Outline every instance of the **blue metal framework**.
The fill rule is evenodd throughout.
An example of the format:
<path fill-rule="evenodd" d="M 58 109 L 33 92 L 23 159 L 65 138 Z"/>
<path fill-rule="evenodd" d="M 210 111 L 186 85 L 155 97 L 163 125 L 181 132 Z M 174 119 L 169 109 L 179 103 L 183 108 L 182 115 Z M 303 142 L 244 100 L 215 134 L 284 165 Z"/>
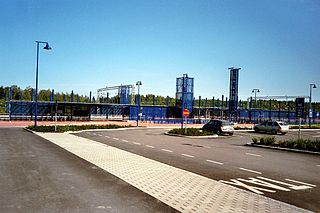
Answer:
<path fill-rule="evenodd" d="M 181 113 L 181 119 L 183 116 L 182 117 L 182 112 L 184 109 L 188 109 L 190 113 L 190 117 L 193 117 L 194 94 L 194 78 L 190 78 L 187 74 L 184 74 L 183 77 L 177 78 L 176 81 L 176 106 L 182 108 Z"/>

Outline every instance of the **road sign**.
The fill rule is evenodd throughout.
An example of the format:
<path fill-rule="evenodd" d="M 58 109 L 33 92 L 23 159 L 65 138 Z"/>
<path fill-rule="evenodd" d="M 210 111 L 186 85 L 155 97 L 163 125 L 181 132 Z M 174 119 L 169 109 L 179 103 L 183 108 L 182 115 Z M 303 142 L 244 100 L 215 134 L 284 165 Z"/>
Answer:
<path fill-rule="evenodd" d="M 304 100 L 305 102 L 304 98 L 296 98 L 296 116 L 297 118 L 301 118 L 304 117 L 304 103 L 305 105 Z"/>
<path fill-rule="evenodd" d="M 184 117 L 189 116 L 190 113 L 188 109 L 184 109 L 183 112 L 183 116 L 186 116 Z"/>

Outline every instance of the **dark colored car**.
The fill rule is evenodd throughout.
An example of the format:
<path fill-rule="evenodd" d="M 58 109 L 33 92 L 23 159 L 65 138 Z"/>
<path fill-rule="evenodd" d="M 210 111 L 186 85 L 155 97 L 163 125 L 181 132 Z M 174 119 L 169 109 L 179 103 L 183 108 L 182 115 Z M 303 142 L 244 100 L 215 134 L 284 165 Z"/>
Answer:
<path fill-rule="evenodd" d="M 219 135 L 224 134 L 233 135 L 234 129 L 231 125 L 230 121 L 222 120 L 212 119 L 214 120 L 211 120 L 201 128 L 205 131 L 214 132 Z"/>

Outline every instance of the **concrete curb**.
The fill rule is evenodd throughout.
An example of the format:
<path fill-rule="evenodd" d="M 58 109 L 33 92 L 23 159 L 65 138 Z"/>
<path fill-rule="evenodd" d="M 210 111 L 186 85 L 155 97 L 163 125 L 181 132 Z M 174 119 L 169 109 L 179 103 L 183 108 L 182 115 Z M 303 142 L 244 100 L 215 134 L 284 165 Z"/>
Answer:
<path fill-rule="evenodd" d="M 317 155 L 320 155 L 320 153 L 319 152 L 315 152 L 306 150 L 302 150 L 286 148 L 280 147 L 270 146 L 254 144 L 253 142 L 249 142 L 245 145 L 248 146 L 250 146 L 255 147 L 271 149 L 275 150 L 279 150 L 292 152 L 301 153 Z"/>
<path fill-rule="evenodd" d="M 165 132 L 164 134 L 170 136 L 182 137 L 186 138 L 197 139 L 213 139 L 218 138 L 218 135 L 206 136 L 188 136 L 176 134 L 172 134 L 172 133 Z"/>

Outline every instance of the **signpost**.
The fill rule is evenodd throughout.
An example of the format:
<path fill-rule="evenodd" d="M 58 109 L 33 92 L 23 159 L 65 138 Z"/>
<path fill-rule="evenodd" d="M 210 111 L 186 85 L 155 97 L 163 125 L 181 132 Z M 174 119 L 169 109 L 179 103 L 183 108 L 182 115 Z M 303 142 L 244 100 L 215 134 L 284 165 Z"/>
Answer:
<path fill-rule="evenodd" d="M 296 98 L 296 117 L 299 118 L 299 134 L 298 138 L 301 139 L 301 118 L 304 117 L 304 100 L 305 102 L 304 98 Z"/>
<path fill-rule="evenodd" d="M 188 117 L 190 113 L 188 109 L 184 109 L 183 111 L 183 115 L 185 120 L 185 134 L 187 134 L 187 117 Z"/>

